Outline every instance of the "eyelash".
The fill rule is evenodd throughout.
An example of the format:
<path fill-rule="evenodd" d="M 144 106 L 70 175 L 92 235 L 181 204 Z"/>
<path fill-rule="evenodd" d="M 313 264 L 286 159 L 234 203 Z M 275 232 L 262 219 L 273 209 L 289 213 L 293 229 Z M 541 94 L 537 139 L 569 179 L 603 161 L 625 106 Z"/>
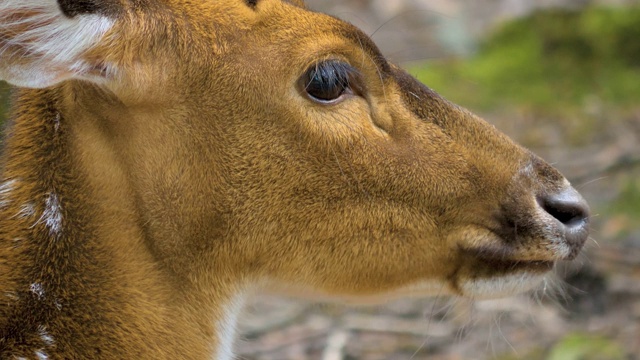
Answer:
<path fill-rule="evenodd" d="M 307 70 L 301 79 L 305 93 L 313 100 L 320 103 L 331 104 L 338 101 L 346 94 L 353 93 L 353 85 L 358 76 L 358 71 L 345 62 L 334 60 L 327 60 L 318 63 Z"/>

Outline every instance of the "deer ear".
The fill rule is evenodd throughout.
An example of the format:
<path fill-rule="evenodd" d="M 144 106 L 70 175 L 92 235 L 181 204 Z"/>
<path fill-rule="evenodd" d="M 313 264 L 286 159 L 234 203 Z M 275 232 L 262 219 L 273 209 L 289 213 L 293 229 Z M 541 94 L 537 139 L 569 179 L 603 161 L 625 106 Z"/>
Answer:
<path fill-rule="evenodd" d="M 114 22 L 107 13 L 100 11 L 99 0 L 1 0 L 0 5 L 0 79 L 17 86 L 40 88 L 48 87 L 69 79 L 84 79 L 98 81 L 106 75 L 105 65 L 96 59 L 89 60 L 85 55 L 99 44 Z"/>

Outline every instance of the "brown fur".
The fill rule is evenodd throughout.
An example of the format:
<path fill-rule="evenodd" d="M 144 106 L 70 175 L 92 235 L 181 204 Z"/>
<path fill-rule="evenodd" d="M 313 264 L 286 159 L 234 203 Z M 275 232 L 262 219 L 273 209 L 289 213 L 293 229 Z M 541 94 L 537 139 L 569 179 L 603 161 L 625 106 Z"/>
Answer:
<path fill-rule="evenodd" d="M 37 351 L 46 352 L 49 359 L 201 359 L 214 357 L 221 340 L 219 321 L 227 315 L 230 300 L 259 284 L 285 288 L 289 292 L 313 292 L 330 298 L 385 299 L 423 281 L 439 281 L 444 292 L 466 296 L 463 282 L 523 272 L 545 273 L 552 262 L 564 258 L 551 250 L 546 220 L 538 217 L 536 198 L 568 187 L 558 172 L 478 118 L 438 96 L 385 60 L 362 32 L 332 17 L 307 11 L 299 1 L 263 0 L 249 4 L 243 0 L 107 0 L 67 11 L 75 17 L 100 8 L 118 21 L 101 43 L 83 56 L 101 72 L 100 64 L 112 63 L 122 72 L 100 84 L 70 79 L 47 89 L 16 89 L 2 160 L 2 182 L 14 181 L 7 206 L 0 207 L 0 358 L 34 358 Z M 348 62 L 361 73 L 363 94 L 350 96 L 336 105 L 320 105 L 306 98 L 296 83 L 309 66 L 328 57 Z M 52 195 L 60 202 L 61 230 L 54 235 L 42 219 Z M 33 214 L 17 216 L 25 204 L 33 204 Z M 570 245 L 574 257 L 583 240 Z"/>

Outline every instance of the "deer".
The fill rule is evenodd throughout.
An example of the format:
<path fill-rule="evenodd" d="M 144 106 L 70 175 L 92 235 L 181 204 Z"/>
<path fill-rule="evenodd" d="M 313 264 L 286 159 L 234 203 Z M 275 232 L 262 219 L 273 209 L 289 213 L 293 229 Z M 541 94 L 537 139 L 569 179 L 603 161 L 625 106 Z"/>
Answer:
<path fill-rule="evenodd" d="M 412 296 L 446 295 L 478 299 L 508 296 L 538 287 L 558 262 L 572 260 L 580 253 L 589 233 L 589 206 L 560 172 L 477 116 L 448 101 L 386 59 L 367 35 L 347 22 L 307 9 L 301 0 L 2 0 L 0 7 L 0 78 L 14 87 L 0 158 L 0 359 L 232 359 L 237 320 L 248 294 L 265 291 L 359 304 Z"/>

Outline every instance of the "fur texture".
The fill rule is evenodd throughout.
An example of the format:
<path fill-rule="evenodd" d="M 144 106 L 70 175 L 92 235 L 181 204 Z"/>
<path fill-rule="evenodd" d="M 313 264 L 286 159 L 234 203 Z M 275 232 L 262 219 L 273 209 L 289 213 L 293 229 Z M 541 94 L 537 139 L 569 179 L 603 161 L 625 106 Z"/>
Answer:
<path fill-rule="evenodd" d="M 341 20 L 306 10 L 300 1 L 268 0 L 89 0 L 80 2 L 41 0 L 3 0 L 0 4 L 0 78 L 16 85 L 0 166 L 0 359 L 231 359 L 236 320 L 246 293 L 263 287 L 301 296 L 361 303 L 389 300 L 397 296 L 447 294 L 470 297 L 502 296 L 536 287 L 556 261 L 573 259 L 588 235 L 588 207 L 558 171 L 466 110 L 450 103 L 386 60 L 366 34 Z"/>

